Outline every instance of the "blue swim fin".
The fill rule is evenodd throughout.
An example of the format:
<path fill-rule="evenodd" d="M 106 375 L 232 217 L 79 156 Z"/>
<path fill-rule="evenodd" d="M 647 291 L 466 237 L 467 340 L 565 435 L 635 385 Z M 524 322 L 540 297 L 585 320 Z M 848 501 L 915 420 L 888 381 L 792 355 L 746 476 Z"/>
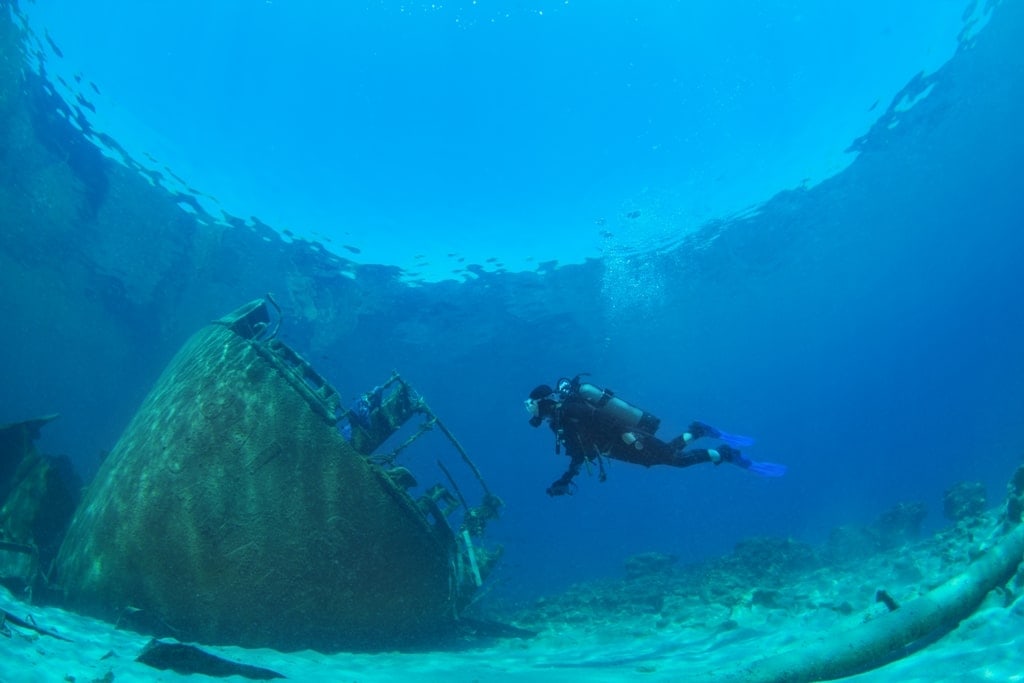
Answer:
<path fill-rule="evenodd" d="M 696 421 L 689 426 L 688 431 L 689 437 L 687 440 L 693 439 L 706 438 L 718 439 L 731 446 L 741 448 L 753 445 L 755 440 L 751 437 L 724 432 L 712 426 L 702 422 Z"/>
<path fill-rule="evenodd" d="M 750 471 L 763 477 L 777 478 L 785 475 L 788 469 L 785 465 L 767 462 L 760 462 L 751 460 L 743 456 L 739 450 L 727 443 L 714 449 L 707 449 L 713 463 L 728 462 L 736 466 Z M 722 434 L 717 438 L 722 438 Z"/>
<path fill-rule="evenodd" d="M 751 446 L 755 443 L 755 439 L 752 437 L 724 432 L 718 430 L 717 438 L 730 445 L 740 448 Z"/>

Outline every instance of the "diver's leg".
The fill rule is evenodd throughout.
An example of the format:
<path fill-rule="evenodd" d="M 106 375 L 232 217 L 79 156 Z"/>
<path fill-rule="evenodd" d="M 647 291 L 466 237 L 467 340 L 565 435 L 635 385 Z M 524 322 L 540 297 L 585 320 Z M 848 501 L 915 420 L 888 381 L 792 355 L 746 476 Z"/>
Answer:
<path fill-rule="evenodd" d="M 640 450 L 630 449 L 617 458 L 644 465 L 649 467 L 655 465 L 666 465 L 676 467 L 686 467 L 707 462 L 712 462 L 711 451 L 704 449 L 683 450 L 683 448 L 674 446 L 676 439 L 671 443 L 667 443 L 655 438 L 646 438 L 644 442 L 644 448 Z"/>
<path fill-rule="evenodd" d="M 717 439 L 731 446 L 741 448 L 753 445 L 755 441 L 752 437 L 736 434 L 727 433 L 703 422 L 695 421 L 688 427 L 687 431 L 672 441 L 671 444 L 679 448 L 683 447 L 691 441 L 702 438 Z"/>
<path fill-rule="evenodd" d="M 674 454 L 673 460 L 670 464 L 676 467 L 686 467 L 709 462 L 717 462 L 711 455 L 712 451 L 708 449 L 690 449 L 692 450 L 678 451 Z"/>
<path fill-rule="evenodd" d="M 657 437 L 645 436 L 629 443 L 623 442 L 613 444 L 606 455 L 614 459 L 650 467 L 656 465 L 676 465 L 677 455 L 677 450 Z"/>
<path fill-rule="evenodd" d="M 718 465 L 724 462 L 732 463 L 744 468 L 749 467 L 750 461 L 743 457 L 738 449 L 731 447 L 727 443 L 714 448 L 690 449 L 679 451 L 675 454 L 675 460 L 672 464 L 678 467 L 686 467 L 697 464 L 708 462 Z"/>

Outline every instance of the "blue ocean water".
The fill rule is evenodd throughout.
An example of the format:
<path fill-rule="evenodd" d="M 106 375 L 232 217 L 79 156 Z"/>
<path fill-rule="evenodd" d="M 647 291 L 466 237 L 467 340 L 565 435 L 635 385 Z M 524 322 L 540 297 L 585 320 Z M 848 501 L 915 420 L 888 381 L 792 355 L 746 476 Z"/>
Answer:
<path fill-rule="evenodd" d="M 330 239 L 343 256 L 367 263 L 397 263 L 427 279 L 449 276 L 467 263 L 533 269 L 539 261 L 578 262 L 612 247 L 653 248 L 794 186 L 821 181 L 850 162 L 845 151 L 913 75 L 935 70 L 954 53 L 965 18 L 982 19 L 986 12 L 964 1 L 847 3 L 828 8 L 812 1 L 774 0 L 721 6 L 717 3 L 513 2 L 363 2 L 334 4 L 229 0 L 213 6 L 195 0 L 129 6 L 110 0 L 74 6 L 43 0 L 25 6 L 34 26 L 47 30 L 64 55 L 47 63 L 49 72 L 72 83 L 77 74 L 100 87 L 81 86 L 95 110 L 86 113 L 93 127 L 112 136 L 142 163 L 149 154 L 192 187 L 217 198 L 205 204 L 319 240 Z M 621 221 L 622 215 L 640 210 L 640 220 Z"/>
<path fill-rule="evenodd" d="M 924 501 L 940 526 L 943 490 L 964 479 L 982 481 L 995 501 L 1020 455 L 1024 401 L 1021 192 L 1022 12 L 1020 3 L 876 3 L 826 11 L 817 3 L 739 3 L 733 8 L 665 3 L 627 10 L 615 4 L 434 8 L 418 5 L 367 4 L 293 27 L 273 3 L 151 6 L 105 3 L 58 7 L 41 1 L 23 8 L 43 61 L 33 108 L 39 141 L 65 154 L 71 172 L 46 174 L 41 156 L 21 156 L 13 133 L 7 145 L 4 239 L 1 421 L 60 411 L 41 443 L 93 472 L 170 356 L 193 330 L 247 300 L 273 290 L 287 313 L 283 336 L 350 399 L 398 370 L 415 384 L 467 448 L 508 507 L 492 531 L 507 553 L 494 579 L 507 596 L 533 596 L 583 579 L 617 574 L 627 557 L 650 549 L 699 560 L 756 534 L 822 540 L 837 525 L 870 521 L 899 501 Z M 645 470 L 613 461 L 605 484 L 583 475 L 576 496 L 549 500 L 543 490 L 566 467 L 548 432 L 529 428 L 521 401 L 534 385 L 580 372 L 661 417 L 666 438 L 698 419 L 758 438 L 749 456 L 789 465 L 785 479 L 766 481 L 726 466 Z M 127 178 L 154 178 L 144 152 L 158 148 L 156 167 L 168 166 L 156 186 L 161 203 Z M 114 95 L 101 75 L 105 60 L 126 66 Z M 917 47 L 901 69 L 886 70 L 910 44 Z M 242 27 L 249 42 L 227 41 L 226 26 Z M 300 63 L 336 68 L 304 79 Z M 75 70 L 85 54 L 97 56 L 95 72 Z M 826 27 L 851 41 L 821 43 Z"/>

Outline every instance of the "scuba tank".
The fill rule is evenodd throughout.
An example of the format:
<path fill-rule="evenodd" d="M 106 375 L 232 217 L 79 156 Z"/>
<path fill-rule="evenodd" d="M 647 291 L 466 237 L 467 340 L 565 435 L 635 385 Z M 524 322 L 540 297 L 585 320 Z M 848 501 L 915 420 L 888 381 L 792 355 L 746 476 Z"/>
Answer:
<path fill-rule="evenodd" d="M 572 381 L 565 379 L 559 381 L 557 390 L 565 396 L 576 394 L 594 408 L 597 413 L 618 423 L 623 427 L 624 431 L 636 430 L 644 434 L 653 436 L 660 424 L 659 418 L 637 407 L 618 397 L 610 390 L 601 388 L 589 383 L 580 383 L 578 374 Z M 627 443 L 631 442 L 624 437 Z"/>

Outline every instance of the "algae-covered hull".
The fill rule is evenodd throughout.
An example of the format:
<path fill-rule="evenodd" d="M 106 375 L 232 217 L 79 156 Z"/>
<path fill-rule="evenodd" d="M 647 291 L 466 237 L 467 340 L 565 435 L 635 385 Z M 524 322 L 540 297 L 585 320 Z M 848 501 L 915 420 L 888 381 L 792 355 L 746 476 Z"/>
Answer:
<path fill-rule="evenodd" d="M 337 394 L 289 348 L 265 337 L 270 313 L 261 299 L 204 328 L 188 341 L 164 372 L 104 464 L 79 507 L 58 557 L 58 580 L 72 606 L 112 620 L 141 609 L 180 639 L 288 649 L 374 645 L 422 635 L 451 620 L 458 600 L 457 549 L 450 528 L 428 519 L 414 501 L 377 467 L 353 449 L 337 430 Z"/>

